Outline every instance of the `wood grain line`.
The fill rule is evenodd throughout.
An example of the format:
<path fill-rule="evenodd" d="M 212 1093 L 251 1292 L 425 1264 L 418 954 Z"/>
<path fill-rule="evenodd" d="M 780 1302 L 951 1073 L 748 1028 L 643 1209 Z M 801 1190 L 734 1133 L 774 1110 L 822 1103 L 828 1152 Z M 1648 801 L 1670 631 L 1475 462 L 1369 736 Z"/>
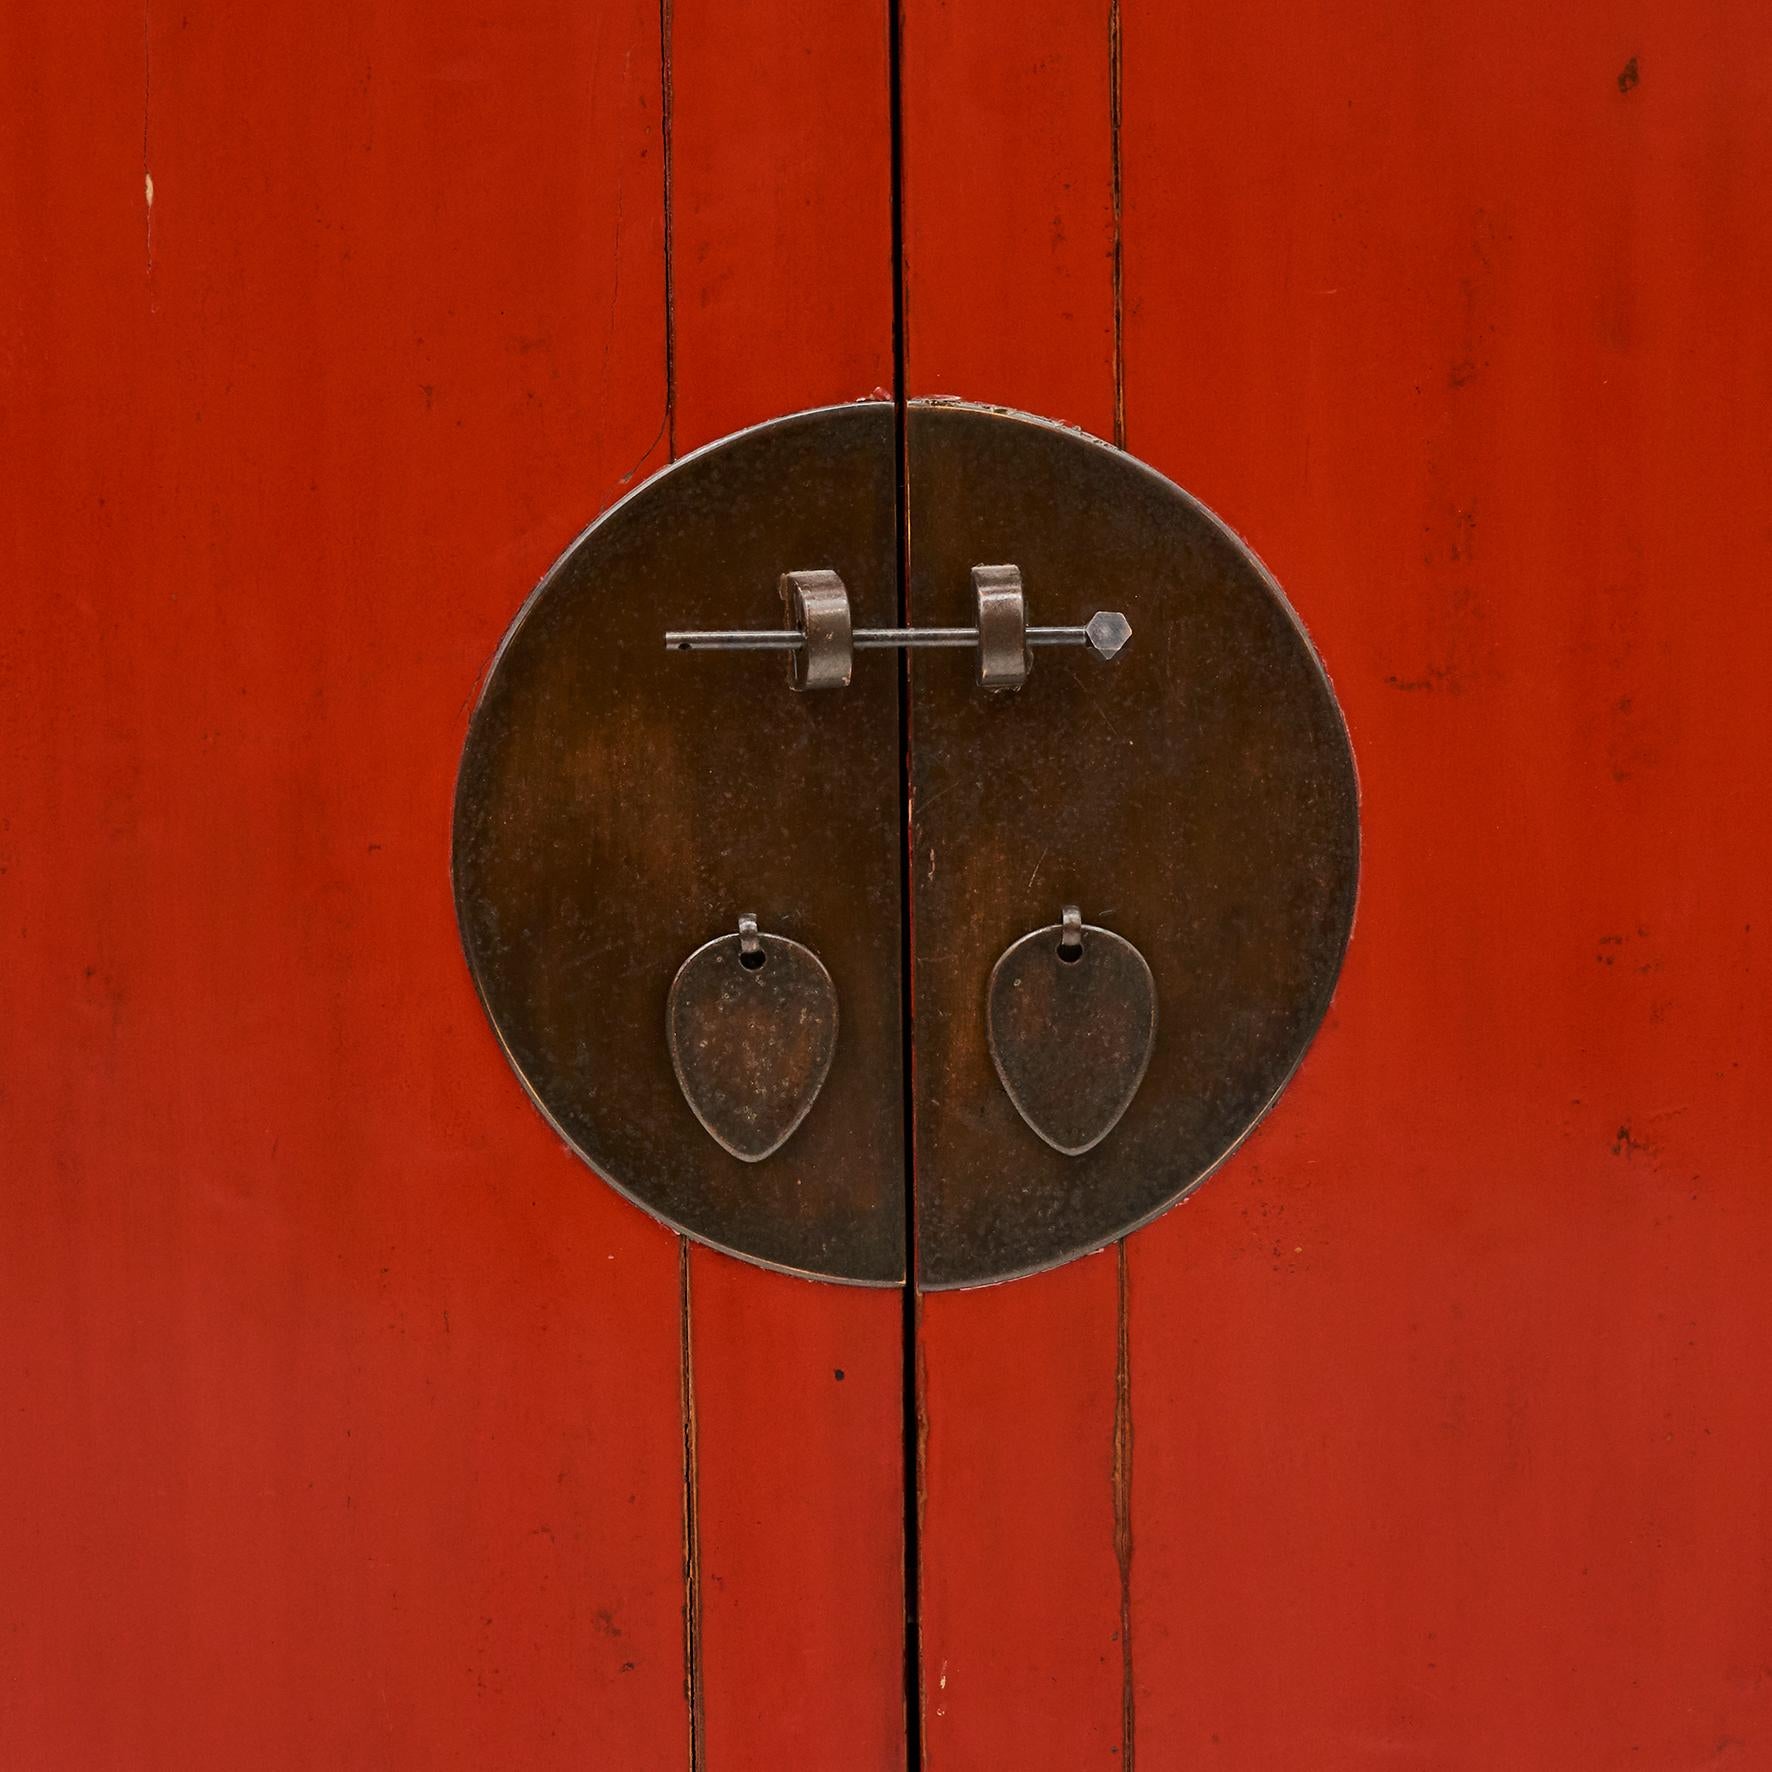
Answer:
<path fill-rule="evenodd" d="M 1136 1697 L 1132 1627 L 1133 1523 L 1132 1506 L 1133 1472 L 1133 1427 L 1131 1379 L 1130 1280 L 1126 1239 L 1116 1244 L 1117 1310 L 1114 1428 L 1112 1478 L 1114 1514 L 1114 1548 L 1120 1583 L 1120 1641 L 1122 1665 L 1122 1707 L 1121 1764 L 1124 1772 L 1132 1772 L 1135 1762 L 1135 1719 Z"/>
<path fill-rule="evenodd" d="M 678 1236 L 678 1253 L 681 1396 L 683 1436 L 683 1540 L 685 1693 L 687 1714 L 690 1772 L 704 1772 L 705 1752 L 701 1628 L 701 1572 L 698 1463 L 692 1328 L 693 1309 L 690 1239 Z"/>

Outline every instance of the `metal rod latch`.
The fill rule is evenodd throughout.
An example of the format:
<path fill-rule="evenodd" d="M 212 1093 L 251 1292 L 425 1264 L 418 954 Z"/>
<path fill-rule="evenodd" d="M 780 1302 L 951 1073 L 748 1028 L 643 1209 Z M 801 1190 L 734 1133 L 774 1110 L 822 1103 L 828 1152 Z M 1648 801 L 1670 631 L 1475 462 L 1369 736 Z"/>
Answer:
<path fill-rule="evenodd" d="M 977 610 L 975 627 L 854 628 L 846 586 L 835 572 L 826 570 L 786 572 L 779 583 L 790 625 L 780 629 L 669 631 L 664 640 L 671 651 L 787 651 L 793 654 L 793 679 L 796 689 L 840 687 L 850 683 L 856 650 L 942 648 L 977 648 L 979 685 L 991 690 L 1014 690 L 1027 681 L 1033 646 L 1085 646 L 1104 659 L 1112 659 L 1131 639 L 1131 626 L 1122 612 L 1099 611 L 1081 626 L 1029 627 L 1020 569 L 1014 565 L 974 566 L 971 574 Z"/>

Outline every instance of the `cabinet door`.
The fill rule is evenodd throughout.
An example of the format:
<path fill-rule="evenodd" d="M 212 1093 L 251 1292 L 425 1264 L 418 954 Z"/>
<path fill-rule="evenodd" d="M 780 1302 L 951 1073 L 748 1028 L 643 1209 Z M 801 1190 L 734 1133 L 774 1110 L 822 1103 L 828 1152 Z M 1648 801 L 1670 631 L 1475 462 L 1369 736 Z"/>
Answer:
<path fill-rule="evenodd" d="M 6 18 L 7 231 L 18 249 L 4 299 L 7 570 L 0 647 L 0 916 L 8 951 L 0 1069 L 5 1432 L 0 1438 L 0 1588 L 8 1662 L 0 1757 L 10 1767 L 477 1767 L 900 1764 L 904 1752 L 901 1296 L 810 1285 L 692 1249 L 590 1176 L 515 1087 L 464 968 L 449 889 L 449 806 L 475 682 L 525 592 L 579 528 L 674 455 L 777 411 L 863 397 L 893 380 L 889 41 L 883 8 L 440 2 L 107 8 L 23 3 Z M 817 92 L 826 136 L 783 96 Z"/>
<path fill-rule="evenodd" d="M 1767 700 L 1752 687 L 1772 635 L 1756 582 L 1768 537 L 1766 285 L 1772 254 L 1767 12 L 1756 7 L 1157 4 L 905 4 L 902 83 L 909 388 L 1023 405 L 1117 439 L 1216 509 L 1273 568 L 1321 648 L 1349 723 L 1363 791 L 1359 919 L 1330 1018 L 1285 1098 L 1212 1181 L 1116 1251 L 996 1292 L 931 1296 L 921 1313 L 923 1737 L 929 1766 L 1679 1767 L 1762 1753 L 1772 1689 L 1754 1670 L 1771 1621 L 1762 1555 L 1768 1430 L 1758 1376 L 1772 1343 L 1767 1132 L 1756 1098 L 1770 1033 L 1756 984 L 1768 922 Z"/>

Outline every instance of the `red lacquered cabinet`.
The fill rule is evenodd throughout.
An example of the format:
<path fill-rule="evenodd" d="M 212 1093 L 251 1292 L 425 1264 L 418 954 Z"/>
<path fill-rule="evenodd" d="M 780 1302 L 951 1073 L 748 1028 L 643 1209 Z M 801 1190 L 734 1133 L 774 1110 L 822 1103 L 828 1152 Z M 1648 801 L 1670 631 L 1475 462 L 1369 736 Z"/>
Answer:
<path fill-rule="evenodd" d="M 1772 614 L 1772 12 L 1759 5 L 1060 0 L 546 0 L 106 6 L 17 0 L 0 23 L 6 274 L 0 286 L 0 1759 L 7 1769 L 557 1768 L 1545 1772 L 1772 1767 L 1772 1117 L 1767 1116 Z M 780 415 L 871 400 L 898 441 L 946 397 L 1051 419 L 1123 449 L 1218 514 L 1281 585 L 1326 667 L 1359 770 L 1359 902 L 1333 999 L 1296 1077 L 1196 1193 L 1077 1258 L 989 1286 L 919 1286 L 915 1243 L 937 969 L 922 687 L 899 696 L 903 1006 L 906 1283 L 848 1285 L 760 1266 L 679 1232 L 599 1181 L 514 1078 L 464 959 L 450 872 L 456 770 L 499 638 L 572 537 L 670 463 Z M 897 510 L 900 616 L 936 517 Z M 1039 1152 L 1004 1136 L 981 1173 L 1013 1195 Z M 1029 582 L 1037 621 L 1080 621 L 1095 599 Z M 622 788 L 628 808 L 669 814 L 665 760 Z M 1036 866 L 1027 926 L 1057 919 Z"/>

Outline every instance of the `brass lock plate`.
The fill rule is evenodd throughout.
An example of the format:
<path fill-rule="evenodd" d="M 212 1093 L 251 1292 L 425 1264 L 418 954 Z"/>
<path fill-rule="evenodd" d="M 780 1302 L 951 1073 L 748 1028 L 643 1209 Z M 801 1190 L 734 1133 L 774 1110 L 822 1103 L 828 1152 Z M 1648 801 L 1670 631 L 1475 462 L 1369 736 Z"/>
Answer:
<path fill-rule="evenodd" d="M 469 730 L 455 809 L 455 884 L 464 945 L 484 1003 L 518 1073 L 558 1130 L 599 1173 L 673 1225 L 741 1256 L 809 1274 L 877 1285 L 903 1280 L 907 1213 L 905 1050 L 911 1050 L 917 1283 L 935 1289 L 1013 1277 L 1102 1245 L 1176 1201 L 1224 1159 L 1282 1090 L 1325 1013 L 1352 924 L 1359 846 L 1353 755 L 1326 676 L 1292 610 L 1252 553 L 1204 507 L 1128 455 L 1064 427 L 992 407 L 913 401 L 901 420 L 885 402 L 800 413 L 727 439 L 659 474 L 583 534 L 533 594 L 497 655 Z M 1125 1079 L 1101 1078 L 1112 1127 L 1097 1139 L 1027 1092 L 1067 1088 L 1066 1065 L 1025 1049 L 1041 1024 L 991 989 L 1040 982 L 1028 932 L 1056 925 L 1059 909 L 1106 955 L 1130 944 L 1124 988 L 1156 995 L 1095 1018 L 1065 980 L 1079 1051 L 1117 1052 Z M 747 1121 L 740 1066 L 698 1082 L 727 1046 L 755 1061 L 767 1038 L 729 1040 L 774 999 L 745 991 L 735 926 L 804 946 L 830 978 L 834 1052 L 781 1043 L 825 1079 L 804 1115 L 792 1078 Z M 698 998 L 672 986 L 687 957 L 705 951 Z M 681 1021 L 686 1000 L 727 1016 L 718 1029 Z M 909 556 L 900 598 L 900 496 Z"/>

